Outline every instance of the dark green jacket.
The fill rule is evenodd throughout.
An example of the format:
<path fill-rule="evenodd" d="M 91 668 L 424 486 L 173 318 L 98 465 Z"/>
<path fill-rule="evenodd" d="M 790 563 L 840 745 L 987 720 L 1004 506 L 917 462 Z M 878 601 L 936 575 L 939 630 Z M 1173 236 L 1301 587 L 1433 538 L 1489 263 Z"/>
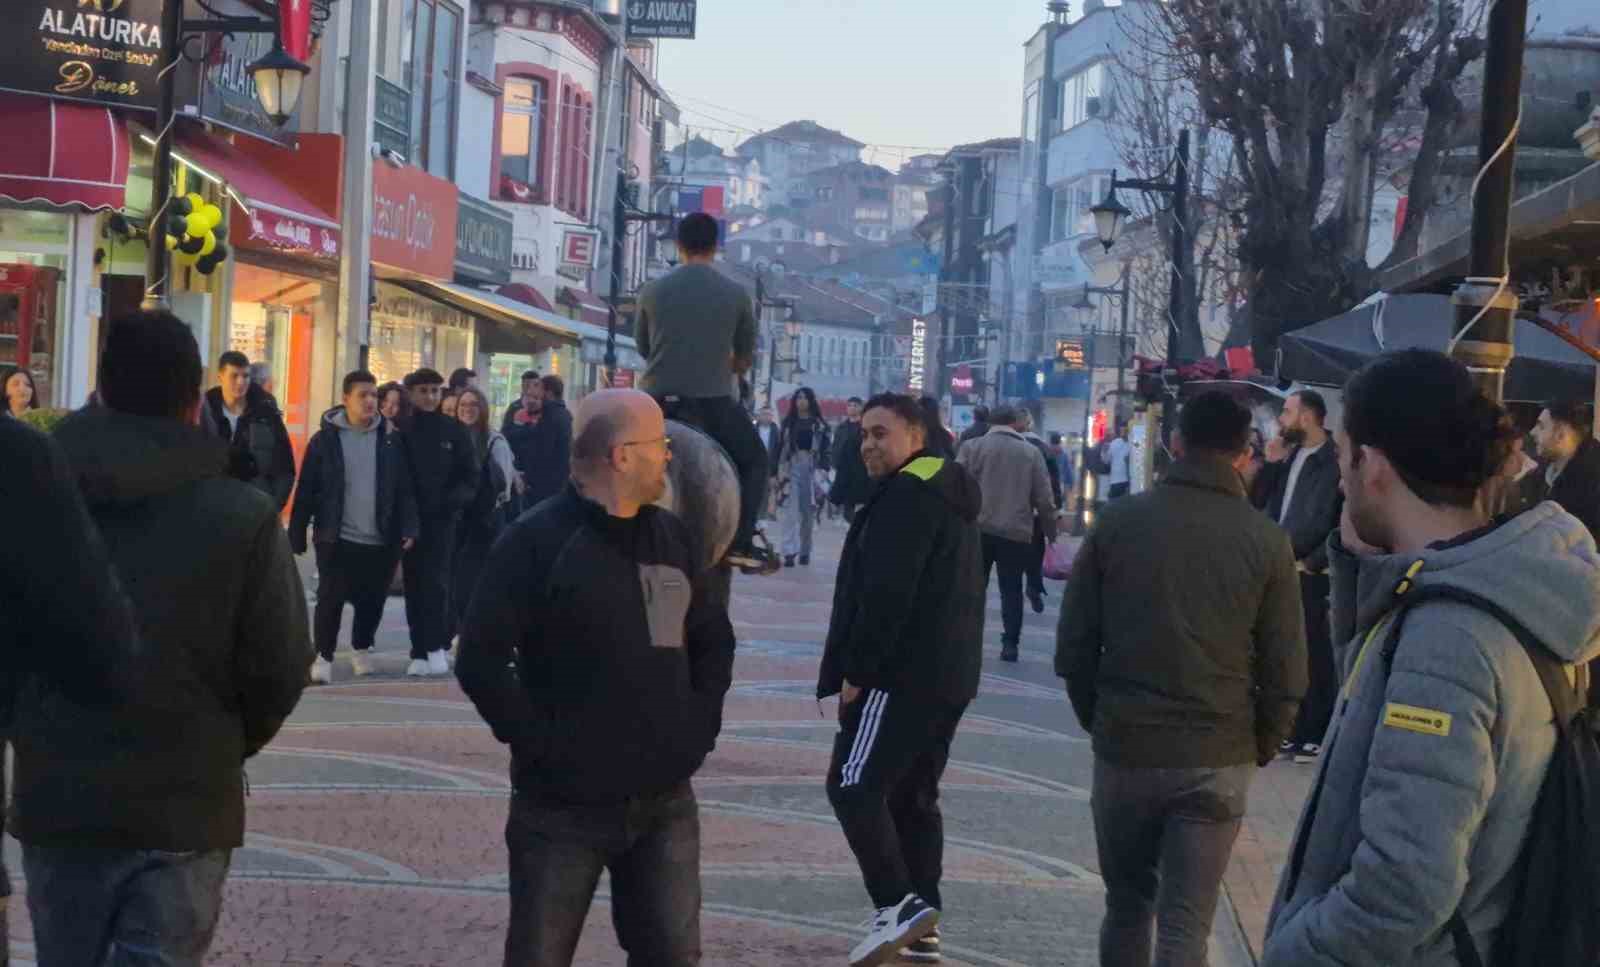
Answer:
<path fill-rule="evenodd" d="M 1295 560 L 1285 532 L 1248 503 L 1240 476 L 1220 460 L 1186 459 L 1174 464 L 1159 487 L 1108 505 L 1080 550 L 1066 590 L 1057 635 L 1056 671 L 1063 678 L 1081 725 L 1092 733 L 1096 757 L 1127 767 L 1210 768 L 1270 761 L 1290 729 L 1307 684 L 1305 635 Z"/>
<path fill-rule="evenodd" d="M 290 714 L 305 684 L 312 655 L 304 593 L 272 498 L 226 475 L 226 444 L 178 421 L 146 419 L 97 406 L 69 417 L 55 432 L 131 603 L 135 621 L 155 672 L 149 685 L 123 704 L 79 702 L 39 676 L 20 687 L 11 739 L 16 750 L 12 830 L 25 844 L 190 851 L 241 846 L 244 827 L 244 762 L 267 744 Z"/>

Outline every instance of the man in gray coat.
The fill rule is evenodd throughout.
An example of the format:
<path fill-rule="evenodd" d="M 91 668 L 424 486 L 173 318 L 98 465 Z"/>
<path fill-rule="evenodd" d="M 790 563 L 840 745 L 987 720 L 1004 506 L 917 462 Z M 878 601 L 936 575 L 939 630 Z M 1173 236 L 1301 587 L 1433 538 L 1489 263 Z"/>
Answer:
<path fill-rule="evenodd" d="M 998 568 L 1002 605 L 1003 629 L 1001 661 L 1017 662 L 1023 613 L 1023 577 L 1032 554 L 1035 519 L 1043 526 L 1046 542 L 1054 539 L 1056 533 L 1053 495 L 1044 459 L 1040 452 L 1012 427 L 1018 421 L 1014 408 L 1000 407 L 991 412 L 989 432 L 962 445 L 957 460 L 978 480 L 983 499 L 979 523 L 983 541 L 985 583 L 991 571 Z"/>
<path fill-rule="evenodd" d="M 1462 365 L 1434 352 L 1412 350 L 1383 356 L 1355 376 L 1346 389 L 1344 427 L 1336 434 L 1346 503 L 1340 529 L 1329 539 L 1335 640 L 1349 642 L 1336 657 L 1344 685 L 1270 919 L 1261 967 L 1331 967 L 1356 964 L 1456 967 L 1460 962 L 1448 924 L 1459 913 L 1484 963 L 1496 963 L 1495 949 L 1518 881 L 1518 861 L 1556 740 L 1551 704 L 1520 642 L 1497 618 L 1468 604 L 1437 600 L 1413 606 L 1392 643 L 1390 621 L 1406 593 L 1439 584 L 1475 594 L 1499 607 L 1568 664 L 1600 655 L 1600 556 L 1584 524 L 1550 502 L 1495 524 L 1479 509 L 1478 492 L 1509 454 L 1511 431 L 1500 407 L 1482 397 Z"/>

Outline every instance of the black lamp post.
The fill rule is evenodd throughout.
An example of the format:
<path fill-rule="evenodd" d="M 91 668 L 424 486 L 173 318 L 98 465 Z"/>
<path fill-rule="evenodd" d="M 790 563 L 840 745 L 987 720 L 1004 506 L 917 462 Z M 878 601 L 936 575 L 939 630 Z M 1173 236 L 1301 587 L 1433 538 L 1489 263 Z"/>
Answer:
<path fill-rule="evenodd" d="M 162 14 L 162 53 L 156 128 L 157 132 L 152 174 L 152 201 L 147 243 L 146 290 L 143 305 L 145 309 L 162 309 L 168 307 L 169 255 L 164 241 L 171 198 L 171 170 L 176 101 L 176 63 L 185 57 L 186 42 L 210 34 L 279 34 L 279 18 L 226 17 L 204 20 L 183 20 L 183 0 L 168 0 Z M 259 104 L 275 124 L 284 125 L 297 108 L 304 81 L 311 67 L 291 57 L 282 47 L 281 38 L 274 43 L 273 50 L 247 68 L 254 81 Z"/>
<path fill-rule="evenodd" d="M 1099 238 L 1104 248 L 1109 252 L 1116 242 L 1123 223 L 1132 212 L 1117 199 L 1117 190 L 1124 188 L 1172 195 L 1173 225 L 1167 349 L 1164 369 L 1174 375 L 1180 361 L 1181 334 L 1187 323 L 1185 288 L 1191 273 L 1189 266 L 1192 248 L 1188 222 L 1190 149 L 1189 131 L 1185 129 L 1179 133 L 1174 159 L 1174 176 L 1171 182 L 1141 179 L 1118 180 L 1113 172 L 1112 186 L 1106 198 L 1090 210 L 1094 217 Z M 1164 403 L 1162 425 L 1164 442 L 1169 441 L 1172 424 L 1172 408 Z"/>

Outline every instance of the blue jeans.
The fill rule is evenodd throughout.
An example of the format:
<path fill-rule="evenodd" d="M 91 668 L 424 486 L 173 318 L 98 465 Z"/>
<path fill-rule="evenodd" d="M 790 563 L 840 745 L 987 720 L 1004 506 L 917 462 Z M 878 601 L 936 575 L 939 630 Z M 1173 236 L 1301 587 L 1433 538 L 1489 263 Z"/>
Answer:
<path fill-rule="evenodd" d="M 231 862 L 231 849 L 195 852 L 23 846 L 23 858 L 38 967 L 201 967 L 220 915 L 223 885 Z"/>
<path fill-rule="evenodd" d="M 670 792 L 607 806 L 573 806 L 519 794 L 513 797 L 506 833 L 509 854 L 511 909 L 506 948 L 505 967 L 570 967 L 602 870 L 610 870 L 612 918 L 620 945 L 627 953 L 629 967 L 694 967 L 700 963 L 700 831 L 697 803 L 688 782 Z"/>

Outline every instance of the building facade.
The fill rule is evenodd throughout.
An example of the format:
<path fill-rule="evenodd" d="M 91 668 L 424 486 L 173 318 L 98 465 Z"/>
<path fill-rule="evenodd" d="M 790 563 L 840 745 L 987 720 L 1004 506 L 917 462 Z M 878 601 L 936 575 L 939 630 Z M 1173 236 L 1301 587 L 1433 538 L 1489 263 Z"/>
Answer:
<path fill-rule="evenodd" d="M 789 206 L 804 205 L 809 198 L 806 176 L 815 171 L 859 160 L 863 143 L 809 120 L 791 122 L 771 131 L 759 134 L 741 143 L 735 153 L 759 162 L 769 182 L 769 204 Z"/>

